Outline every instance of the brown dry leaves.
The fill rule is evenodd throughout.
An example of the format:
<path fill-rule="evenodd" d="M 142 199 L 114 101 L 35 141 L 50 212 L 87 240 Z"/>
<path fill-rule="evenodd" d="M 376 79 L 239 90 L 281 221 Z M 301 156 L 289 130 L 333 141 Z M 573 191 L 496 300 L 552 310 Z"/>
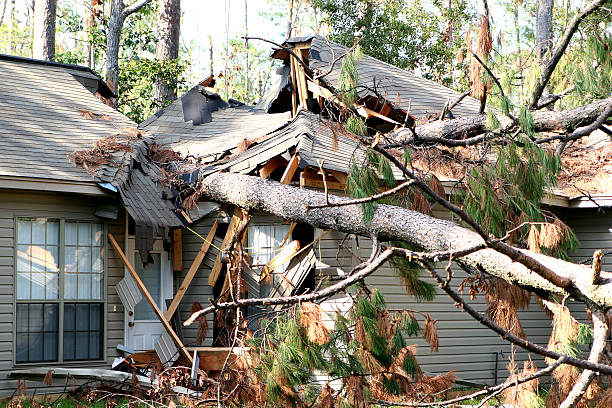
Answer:
<path fill-rule="evenodd" d="M 76 151 L 67 156 L 73 164 L 84 169 L 90 173 L 94 172 L 96 167 L 111 162 L 112 154 L 120 151 L 127 152 L 133 151 L 133 147 L 129 143 L 143 138 L 147 133 L 135 128 L 125 128 L 114 135 L 102 138 L 95 142 L 93 148 L 88 150 Z"/>
<path fill-rule="evenodd" d="M 426 341 L 430 344 L 430 350 L 437 352 L 439 351 L 438 335 L 437 328 L 437 320 L 432 320 L 428 313 L 426 317 L 423 330 L 423 336 Z"/>
<path fill-rule="evenodd" d="M 521 338 L 527 338 L 520 321 L 517 311 L 519 309 L 525 309 L 529 304 L 531 296 L 530 293 L 499 278 L 491 278 L 484 287 L 486 295 L 485 298 L 488 305 L 487 311 L 487 315 L 500 326 L 505 330 Z"/>

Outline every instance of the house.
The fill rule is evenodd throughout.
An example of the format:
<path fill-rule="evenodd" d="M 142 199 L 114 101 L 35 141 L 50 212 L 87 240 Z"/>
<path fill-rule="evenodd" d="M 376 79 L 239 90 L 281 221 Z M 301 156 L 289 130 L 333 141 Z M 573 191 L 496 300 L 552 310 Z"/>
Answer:
<path fill-rule="evenodd" d="M 253 109 L 242 106 L 229 106 L 215 110 L 207 109 L 215 91 L 204 84 L 196 86 L 189 93 L 141 124 L 141 128 L 151 132 L 158 143 L 188 156 L 196 156 L 201 165 L 200 176 L 217 170 L 256 175 L 307 188 L 328 189 L 335 194 L 344 194 L 351 163 L 364 161 L 365 151 L 356 140 L 319 112 L 325 109 L 334 110 L 342 104 L 329 90 L 337 88 L 341 60 L 347 49 L 318 36 L 290 39 L 272 56 L 282 61 L 278 81 Z M 507 375 L 506 364 L 512 353 L 509 345 L 458 309 L 441 293 L 433 302 L 418 302 L 406 294 L 393 270 L 386 265 L 366 280 L 385 294 L 390 308 L 418 310 L 428 313 L 439 323 L 440 351 L 429 352 L 429 345 L 420 339 L 409 339 L 419 344 L 418 359 L 425 371 L 443 373 L 456 368 L 459 378 L 468 382 L 492 384 L 501 381 Z M 384 132 L 411 116 L 417 120 L 426 115 L 441 112 L 449 103 L 462 98 L 459 93 L 364 55 L 356 64 L 361 86 L 356 107 L 369 126 Z M 313 281 L 346 273 L 369 256 L 368 240 L 291 224 L 283 220 L 263 214 L 252 214 L 244 245 L 253 251 L 254 264 L 270 262 L 283 242 L 298 241 L 300 247 L 313 243 L 314 260 L 308 276 L 289 275 L 292 284 L 299 280 L 303 290 L 313 287 Z M 610 188 L 591 198 L 576 190 L 560 189 L 548 194 L 544 203 L 563 215 L 568 224 L 576 229 L 583 248 L 574 255 L 583 262 L 599 247 L 610 248 L 612 218 L 599 211 L 610 204 Z M 223 276 L 215 265 L 213 256 L 198 272 L 187 291 L 181 310 L 182 321 L 190 315 L 192 302 L 219 296 L 225 289 Z M 212 204 L 200 203 L 206 210 L 195 216 L 191 228 L 201 236 L 206 236 L 212 230 L 218 244 L 232 235 L 232 214 L 222 209 L 211 212 Z M 535 302 L 528 309 L 519 313 L 529 340 L 546 345 L 550 332 L 550 320 Z M 183 234 L 184 261 L 191 262 L 201 241 L 195 234 Z M 478 113 L 479 102 L 465 97 L 452 112 L 458 117 Z M 205 121 L 191 115 L 195 92 L 199 93 L 199 107 L 195 112 L 207 112 Z M 205 345 L 216 344 L 222 334 L 217 326 L 204 340 Z M 247 272 L 247 285 L 257 293 L 271 288 L 257 287 L 257 275 L 249 280 Z M 449 194 L 457 179 L 439 176 Z M 592 155 L 610 148 L 609 140 L 600 141 Z M 432 206 L 433 215 L 444 218 L 452 217 L 443 209 Z M 581 175 L 574 174 L 563 182 L 569 188 Z M 187 342 L 195 337 L 195 328 L 183 331 Z M 473 302 L 481 312 L 487 307 L 482 297 Z M 468 275 L 457 268 L 455 279 L 459 282 Z M 519 350 L 516 356 L 518 362 L 528 356 Z M 608 156 L 605 170 L 610 177 L 611 162 Z M 612 260 L 608 253 L 603 264 L 608 266 Z M 315 79 L 317 74 L 326 72 L 327 76 Z M 216 222 L 230 226 L 216 228 Z M 215 323 L 209 319 L 208 325 L 213 328 Z M 234 122 L 230 118 L 243 118 Z"/>
<path fill-rule="evenodd" d="M 17 372 L 36 368 L 45 372 L 54 367 L 108 368 L 118 354 L 116 346 L 138 336 L 128 330 L 122 306 L 115 287 L 124 276 L 123 263 L 111 249 L 105 236 L 109 232 L 113 234 L 125 252 L 133 254 L 126 246 L 138 247 L 136 240 L 153 243 L 153 224 L 145 219 L 152 214 L 156 228 L 170 228 L 183 225 L 163 199 L 153 177 L 154 169 L 142 160 L 139 149 L 119 150 L 115 155 L 103 158 L 99 163 L 113 161 L 122 164 L 117 168 L 107 168 L 96 176 L 75 166 L 72 161 L 88 163 L 86 157 L 69 157 L 72 152 L 90 149 L 95 143 L 113 143 L 116 133 L 135 141 L 142 137 L 135 123 L 102 102 L 100 98 L 110 98 L 113 94 L 104 81 L 88 68 L 16 57 L 0 54 L 0 333 L 0 396 L 12 395 L 17 387 Z M 157 243 L 151 256 L 159 258 L 166 254 Z M 42 384 L 35 382 L 27 382 L 31 392 Z M 134 238 L 126 241 L 130 227 Z"/>
<path fill-rule="evenodd" d="M 117 346 L 135 350 L 154 348 L 161 362 L 175 361 L 181 350 L 204 351 L 197 347 L 224 345 L 224 327 L 208 317 L 209 330 L 203 336 L 197 325 L 181 328 L 195 303 L 218 297 L 224 290 L 225 281 L 220 250 L 232 237 L 241 220 L 239 211 L 183 195 L 178 186 L 188 185 L 209 172 L 224 171 L 252 174 L 293 185 L 344 194 L 350 164 L 364 159 L 365 151 L 353 136 L 319 112 L 340 109 L 332 92 L 340 65 L 332 62 L 344 54 L 344 48 L 317 36 L 286 41 L 285 46 L 303 59 L 304 65 L 283 48 L 273 55 L 282 61 L 279 81 L 254 108 L 222 99 L 205 81 L 138 126 L 97 99 L 113 96 L 102 80 L 86 68 L 0 55 L 0 208 L 0 260 L 1 276 L 0 395 L 11 395 L 17 384 L 13 378 L 42 377 L 49 369 L 59 373 L 95 368 L 108 369 L 118 353 Z M 250 296 L 287 293 L 313 288 L 320 279 L 345 274 L 369 254 L 368 240 L 288 222 L 259 212 L 251 217 L 243 243 L 254 264 L 269 264 L 282 251 L 296 256 L 278 266 L 270 284 L 258 282 L 263 270 L 253 267 L 244 275 Z M 420 345 L 418 359 L 425 371 L 437 373 L 456 369 L 459 378 L 468 382 L 492 384 L 505 378 L 510 347 L 487 329 L 480 326 L 440 294 L 433 302 L 421 303 L 406 295 L 393 270 L 386 265 L 366 280 L 384 293 L 390 308 L 425 311 L 438 321 L 440 349 L 434 354 L 422 339 L 409 339 Z M 439 112 L 462 95 L 366 56 L 356 64 L 363 86 L 356 109 L 370 126 L 381 131 L 418 120 L 423 115 Z M 558 191 L 546 198 L 575 229 L 583 245 L 575 259 L 588 258 L 596 248 L 612 246 L 612 217 L 601 208 L 610 206 L 610 188 L 602 187 L 597 196 Z M 551 322 L 536 305 L 520 313 L 529 339 L 546 344 Z M 458 116 L 476 113 L 480 104 L 465 97 L 451 113 Z M 593 141 L 592 160 L 610 145 L 605 139 L 599 145 Z M 338 310 L 351 304 L 340 296 L 332 306 Z M 433 206 L 435 216 L 450 217 L 446 212 Z M 313 81 L 315 70 L 331 74 Z M 455 180 L 441 180 L 449 193 Z M 147 305 L 141 292 L 146 292 L 156 308 Z M 473 303 L 482 311 L 487 307 L 481 298 Z M 608 155 L 603 158 L 607 171 L 612 165 Z M 604 267 L 612 266 L 609 254 L 604 259 Z M 43 385 L 28 381 L 29 389 Z M 252 317 L 261 310 L 248 310 Z M 567 189 L 576 180 L 568 178 Z M 516 360 L 527 358 L 520 352 Z"/>

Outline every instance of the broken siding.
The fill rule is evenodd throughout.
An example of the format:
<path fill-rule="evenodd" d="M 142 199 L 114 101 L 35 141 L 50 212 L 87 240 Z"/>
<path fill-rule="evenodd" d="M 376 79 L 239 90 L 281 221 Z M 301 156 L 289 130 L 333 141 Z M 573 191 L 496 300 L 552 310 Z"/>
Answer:
<path fill-rule="evenodd" d="M 205 259 L 198 269 L 178 308 L 180 315 L 180 321 L 183 322 L 188 319 L 191 314 L 192 305 L 196 301 L 200 302 L 204 307 L 208 306 L 208 299 L 213 297 L 213 288 L 208 284 L 208 280 L 211 270 L 210 266 L 206 265 L 207 261 Z M 202 239 L 189 230 L 185 230 L 182 235 L 183 257 L 183 271 L 178 274 L 178 282 L 175 286 L 175 289 L 182 282 L 203 243 Z M 187 346 L 197 345 L 208 346 L 212 345 L 213 314 L 207 315 L 209 330 L 206 335 L 206 338 L 202 344 L 195 344 L 195 340 L 198 328 L 197 322 L 188 327 L 182 327 L 183 343 Z M 207 236 L 214 222 L 214 217 L 206 217 L 193 225 L 191 228 L 203 237 Z M 209 255 L 215 249 L 211 246 L 206 258 L 210 258 Z"/>
<path fill-rule="evenodd" d="M 107 203 L 107 200 L 88 198 L 79 198 L 69 195 L 1 191 L 0 196 L 0 397 L 12 394 L 17 385 L 17 381 L 8 379 L 9 372 L 13 367 L 13 335 L 14 307 L 13 303 L 14 285 L 14 220 L 15 216 L 33 216 L 99 220 L 93 215 L 97 205 Z M 82 363 L 70 363 L 71 366 L 80 365 L 89 367 L 108 368 L 117 354 L 115 346 L 123 342 L 124 318 L 123 309 L 113 286 L 123 277 L 122 263 L 115 253 L 107 247 L 106 268 L 107 275 L 106 346 L 106 362 L 95 364 L 90 362 Z M 123 218 L 117 220 L 107 222 L 109 229 L 123 246 Z M 28 389 L 31 390 L 42 385 L 33 381 L 27 381 Z M 39 364 L 44 367 L 58 366 L 57 363 Z"/>

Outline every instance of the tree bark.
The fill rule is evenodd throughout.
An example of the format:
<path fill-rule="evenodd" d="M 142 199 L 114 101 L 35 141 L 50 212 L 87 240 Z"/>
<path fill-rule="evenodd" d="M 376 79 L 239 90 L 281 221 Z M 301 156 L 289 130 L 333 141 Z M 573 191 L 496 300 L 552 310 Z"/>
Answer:
<path fill-rule="evenodd" d="M 552 26 L 553 22 L 553 10 L 554 0 L 537 0 L 536 5 L 536 47 L 538 60 L 542 61 L 551 48 L 552 44 L 553 30 Z"/>
<path fill-rule="evenodd" d="M 276 182 L 239 174 L 216 173 L 202 179 L 200 188 L 204 198 L 214 201 L 236 205 L 249 211 L 258 210 L 292 221 L 306 223 L 322 229 L 329 229 L 365 236 L 377 236 L 384 240 L 398 240 L 414 244 L 429 251 L 454 251 L 472 247 L 483 242 L 478 234 L 449 221 L 438 219 L 408 209 L 385 205 L 377 205 L 374 217 L 370 224 L 363 223 L 361 207 L 357 205 L 308 210 L 306 206 L 326 203 L 324 193 L 282 185 Z M 479 270 L 525 288 L 541 295 L 552 294 L 567 295 L 566 291 L 556 286 L 520 264 L 492 249 L 483 249 L 455 260 L 472 270 Z M 603 308 L 612 307 L 612 274 L 602 272 L 601 285 L 593 285 L 589 278 L 591 274 L 588 266 L 574 264 L 540 254 L 521 249 L 520 252 L 534 259 L 555 272 L 560 277 L 571 281 L 576 290 L 578 300 L 591 302 Z M 330 202 L 340 201 L 344 198 L 329 195 Z"/>
<path fill-rule="evenodd" d="M 158 42 L 156 48 L 156 59 L 159 61 L 174 60 L 178 58 L 180 31 L 180 17 L 181 7 L 180 0 L 162 0 L 158 16 Z M 165 80 L 158 80 L 155 84 L 155 99 L 161 108 L 166 101 L 171 101 L 176 99 L 176 85 L 170 84 Z"/>
<path fill-rule="evenodd" d="M 34 19 L 33 54 L 33 58 L 43 60 L 47 60 L 52 61 L 55 57 L 55 42 L 56 12 L 57 0 L 36 0 L 35 4 Z"/>

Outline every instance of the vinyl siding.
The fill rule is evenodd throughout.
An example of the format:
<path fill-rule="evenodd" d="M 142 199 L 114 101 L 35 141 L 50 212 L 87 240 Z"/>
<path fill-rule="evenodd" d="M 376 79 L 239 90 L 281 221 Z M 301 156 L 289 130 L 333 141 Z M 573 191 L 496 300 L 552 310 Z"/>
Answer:
<path fill-rule="evenodd" d="M 18 381 L 7 379 L 12 368 L 28 368 L 25 366 L 13 367 L 13 333 L 14 307 L 13 303 L 14 283 L 14 220 L 16 216 L 33 216 L 99 220 L 94 214 L 98 205 L 108 204 L 108 199 L 68 195 L 27 192 L 15 192 L 0 190 L 0 396 L 12 395 Z M 68 367 L 84 367 L 109 368 L 112 361 L 117 355 L 115 347 L 119 343 L 123 343 L 123 310 L 114 286 L 123 276 L 123 269 L 121 261 L 115 253 L 107 246 L 106 261 L 107 285 L 106 336 L 106 362 L 97 364 L 87 363 L 72 363 L 62 365 Z M 108 229 L 122 246 L 124 238 L 124 222 L 122 216 L 119 220 L 107 221 Z M 27 388 L 31 391 L 43 392 L 44 388 L 39 382 L 27 380 Z M 60 366 L 56 363 L 43 364 L 50 367 Z"/>

